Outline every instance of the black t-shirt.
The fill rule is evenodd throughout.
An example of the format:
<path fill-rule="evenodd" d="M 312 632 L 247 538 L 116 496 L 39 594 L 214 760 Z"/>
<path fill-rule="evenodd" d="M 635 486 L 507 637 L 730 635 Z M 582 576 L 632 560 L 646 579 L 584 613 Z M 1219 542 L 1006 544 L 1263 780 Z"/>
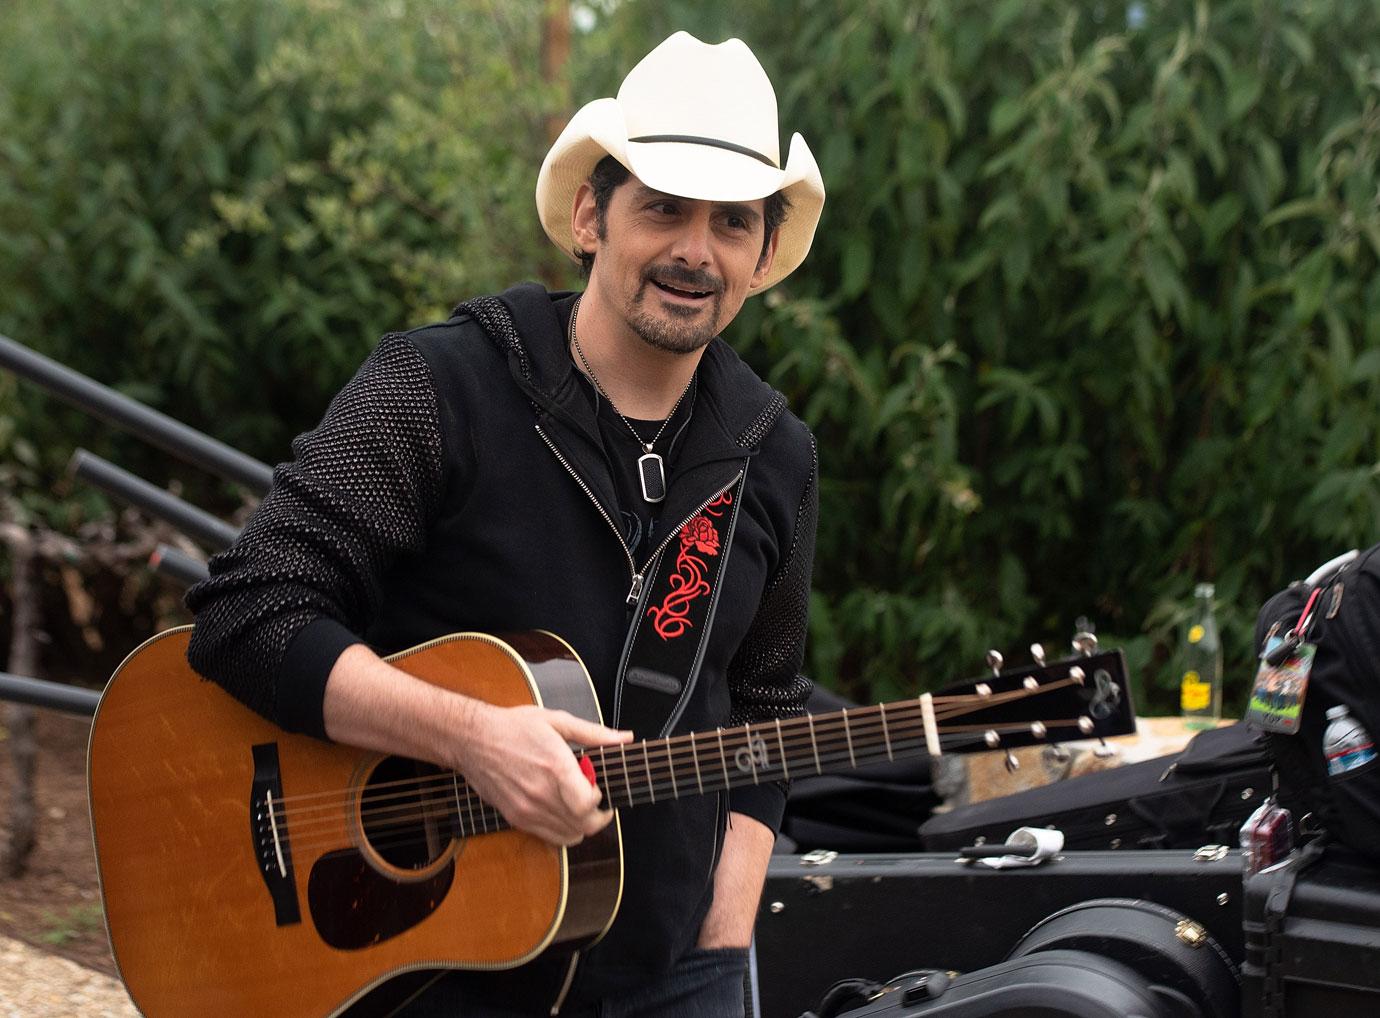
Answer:
<path fill-rule="evenodd" d="M 661 503 L 648 503 L 643 496 L 637 461 L 646 451 L 606 399 L 600 397 L 589 379 L 581 373 L 583 388 L 595 407 L 605 455 L 614 481 L 625 538 L 639 566 L 661 538 L 658 528 Z M 648 440 L 660 432 L 653 449 L 663 457 L 667 483 L 671 482 L 682 437 L 694 410 L 695 385 L 694 381 L 662 431 L 662 421 L 628 419 L 638 436 Z"/>
<path fill-rule="evenodd" d="M 639 568 L 661 537 L 658 530 L 660 503 L 649 503 L 643 498 L 637 460 L 645 453 L 643 447 L 607 400 L 600 395 L 584 372 L 576 354 L 571 349 L 570 354 L 586 395 L 595 409 L 605 455 L 615 486 L 624 537 Z M 633 429 L 646 440 L 659 434 L 653 450 L 662 456 L 668 487 L 673 478 L 676 455 L 686 426 L 693 415 L 697 376 L 662 431 L 662 422 L 629 418 Z M 556 311 L 568 336 L 574 297 L 560 301 Z"/>

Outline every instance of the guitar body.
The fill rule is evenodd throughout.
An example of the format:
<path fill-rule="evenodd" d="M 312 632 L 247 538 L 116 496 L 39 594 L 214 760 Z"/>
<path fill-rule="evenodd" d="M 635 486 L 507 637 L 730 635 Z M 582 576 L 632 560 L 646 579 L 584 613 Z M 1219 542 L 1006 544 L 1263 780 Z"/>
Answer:
<path fill-rule="evenodd" d="M 426 969 L 510 969 L 556 945 L 573 950 L 603 935 L 616 914 L 623 876 L 618 821 L 574 849 L 562 850 L 513 829 L 460 838 L 446 817 L 458 812 L 449 772 L 284 732 L 193 672 L 185 660 L 190 627 L 155 636 L 126 659 L 105 690 L 93 725 L 88 759 L 91 814 L 107 923 L 115 961 L 135 1004 L 150 1018 L 186 1015 L 335 1015 L 392 976 Z M 528 633 L 502 638 L 470 633 L 445 637 L 392 657 L 392 664 L 426 681 L 501 706 L 539 704 L 601 721 L 593 686 L 573 649 L 549 633 Z"/>

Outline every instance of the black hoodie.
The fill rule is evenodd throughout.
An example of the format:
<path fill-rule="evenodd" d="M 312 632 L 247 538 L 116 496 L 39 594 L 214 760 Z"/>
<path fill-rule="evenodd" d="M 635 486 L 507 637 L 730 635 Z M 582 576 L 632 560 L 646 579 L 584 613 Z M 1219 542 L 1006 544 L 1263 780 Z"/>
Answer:
<path fill-rule="evenodd" d="M 614 522 L 620 515 L 595 411 L 568 354 L 564 332 L 574 297 L 527 284 L 463 306 L 450 321 L 386 337 L 332 402 L 318 427 L 293 441 L 295 461 L 278 466 L 273 487 L 233 548 L 211 560 L 211 577 L 187 593 L 197 621 L 188 656 L 194 668 L 285 729 L 325 737 L 321 714 L 326 679 L 339 653 L 361 639 L 385 655 L 456 630 L 548 630 L 565 636 L 589 668 L 607 721 L 613 725 L 621 652 L 635 613 L 626 601 L 646 563 L 635 561 Z M 800 715 L 810 685 L 798 675 L 803 653 L 817 505 L 814 444 L 808 431 L 724 342 L 714 339 L 700 362 L 694 410 L 677 450 L 660 516 L 664 535 L 747 469 L 736 528 L 691 701 L 674 725 L 680 733 Z M 712 877 L 727 811 L 742 812 L 778 828 L 786 792 L 781 784 L 770 784 L 623 811 L 625 893 L 613 928 L 581 958 L 567 1006 L 629 989 L 664 971 L 691 948 L 712 896 Z M 550 957 L 507 973 L 457 975 L 480 995 L 549 1010 L 569 963 Z"/>

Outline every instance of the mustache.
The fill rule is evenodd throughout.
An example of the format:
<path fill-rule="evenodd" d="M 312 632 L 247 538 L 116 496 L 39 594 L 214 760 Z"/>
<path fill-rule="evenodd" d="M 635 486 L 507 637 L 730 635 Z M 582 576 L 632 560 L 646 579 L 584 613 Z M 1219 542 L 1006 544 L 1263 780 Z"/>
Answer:
<path fill-rule="evenodd" d="M 722 291 L 724 284 L 722 279 L 704 270 L 694 270 L 681 266 L 671 265 L 654 265 L 647 268 L 643 274 L 644 281 L 655 281 L 682 289 L 695 291 L 717 293 Z"/>

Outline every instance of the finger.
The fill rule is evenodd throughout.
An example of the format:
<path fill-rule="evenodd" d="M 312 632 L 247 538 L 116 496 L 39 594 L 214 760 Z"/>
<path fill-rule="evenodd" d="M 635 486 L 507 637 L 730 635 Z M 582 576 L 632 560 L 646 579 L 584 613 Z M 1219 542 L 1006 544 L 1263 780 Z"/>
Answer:
<path fill-rule="evenodd" d="M 602 794 L 596 785 L 592 785 L 578 768 L 572 768 L 573 777 L 563 773 L 559 779 L 558 790 L 562 803 L 569 809 L 572 826 L 581 827 L 586 815 L 597 809 Z"/>
<path fill-rule="evenodd" d="M 583 833 L 585 837 L 592 836 L 605 828 L 613 820 L 614 811 L 610 809 L 598 810 L 588 816 L 583 827 Z"/>
<path fill-rule="evenodd" d="M 564 711 L 554 711 L 550 718 L 551 726 L 564 738 L 582 745 L 611 745 L 629 741 L 634 737 L 632 732 L 613 729 L 581 718 Z"/>

